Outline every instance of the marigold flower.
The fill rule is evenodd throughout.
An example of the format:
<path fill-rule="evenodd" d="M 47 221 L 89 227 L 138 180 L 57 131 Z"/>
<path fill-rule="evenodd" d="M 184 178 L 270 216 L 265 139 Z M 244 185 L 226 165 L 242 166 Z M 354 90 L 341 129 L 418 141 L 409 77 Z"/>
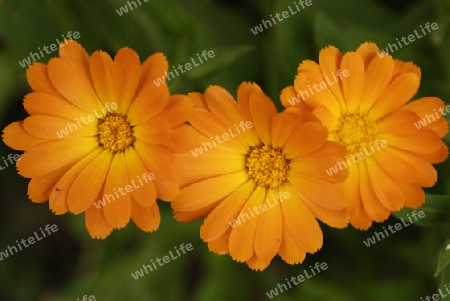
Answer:
<path fill-rule="evenodd" d="M 340 185 L 349 201 L 348 208 L 352 226 L 359 229 L 368 229 L 373 221 L 380 222 L 386 220 L 392 211 L 398 211 L 404 207 L 417 208 L 425 202 L 425 195 L 422 187 L 431 187 L 437 182 L 437 173 L 432 165 L 444 161 L 449 153 L 447 147 L 441 139 L 448 132 L 448 123 L 442 116 L 445 105 L 438 97 L 426 97 L 409 102 L 418 90 L 421 77 L 420 69 L 412 63 L 395 60 L 389 55 L 379 52 L 379 48 L 373 43 L 364 43 L 356 51 L 343 54 L 332 45 L 320 51 L 319 64 L 312 61 L 305 61 L 300 64 L 294 84 L 286 89 L 300 96 L 303 103 L 311 107 L 314 113 L 329 130 L 329 140 L 339 142 L 347 148 L 348 154 L 345 162 L 340 162 L 340 168 L 345 164 L 349 171 L 349 177 Z M 287 107 L 292 107 L 292 103 L 284 100 L 283 104 Z M 336 165 L 328 167 L 339 173 Z M 379 147 L 379 143 L 384 143 L 384 147 Z"/>
<path fill-rule="evenodd" d="M 31 179 L 28 188 L 29 198 L 36 203 L 49 202 L 50 209 L 58 215 L 70 212 L 76 215 L 85 212 L 85 222 L 88 231 L 93 238 L 105 238 L 115 229 L 125 228 L 131 218 L 140 229 L 150 232 L 158 229 L 160 221 L 160 214 L 156 199 L 173 200 L 179 193 L 180 170 L 174 153 L 188 151 L 192 146 L 187 141 L 194 131 L 184 124 L 193 106 L 188 96 L 170 95 L 166 84 L 157 85 L 152 81 L 160 76 L 169 68 L 164 54 L 158 53 L 151 56 L 141 65 L 137 53 L 129 48 L 121 48 L 113 59 L 106 53 L 98 50 L 90 57 L 81 45 L 71 40 L 67 45 L 60 46 L 59 57 L 51 59 L 48 64 L 35 63 L 27 69 L 27 79 L 33 91 L 24 98 L 24 108 L 31 115 L 22 121 L 12 123 L 3 130 L 3 141 L 12 148 L 25 151 L 17 163 L 18 174 Z"/>
<path fill-rule="evenodd" d="M 256 84 L 244 83 L 237 90 L 237 103 L 228 92 L 219 86 L 209 86 L 204 93 L 192 93 L 188 95 L 194 103 L 194 112 L 188 121 L 199 133 L 198 148 L 180 156 L 184 159 L 186 175 L 178 198 L 171 203 L 177 221 L 188 222 L 206 217 L 200 231 L 200 236 L 208 245 L 210 250 L 219 254 L 229 253 L 234 260 L 246 263 L 252 270 L 264 270 L 276 254 L 289 264 L 301 263 L 307 253 L 313 253 L 321 248 L 323 241 L 322 231 L 316 218 L 333 227 L 342 228 L 348 225 L 345 196 L 335 184 L 345 180 L 345 173 L 340 173 L 330 177 L 325 172 L 325 168 L 345 156 L 345 148 L 334 142 L 327 141 L 328 132 L 313 115 L 304 110 L 278 113 L 273 103 Z"/>

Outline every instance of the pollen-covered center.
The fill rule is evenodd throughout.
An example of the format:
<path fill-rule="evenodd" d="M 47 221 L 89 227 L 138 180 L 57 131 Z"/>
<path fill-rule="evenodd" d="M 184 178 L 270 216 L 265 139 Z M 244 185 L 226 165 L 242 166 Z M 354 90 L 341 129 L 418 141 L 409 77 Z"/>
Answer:
<path fill-rule="evenodd" d="M 353 153 L 362 151 L 366 147 L 376 140 L 377 128 L 377 122 L 369 119 L 366 115 L 354 114 L 350 114 L 345 116 L 341 117 L 337 129 L 334 133 L 335 140 L 340 143 L 346 147 L 349 153 Z"/>
<path fill-rule="evenodd" d="M 251 180 L 254 180 L 257 185 L 274 188 L 277 187 L 285 182 L 289 166 L 290 160 L 286 160 L 280 149 L 278 149 L 265 145 L 251 147 L 246 157 L 245 162 L 246 170 Z"/>
<path fill-rule="evenodd" d="M 127 147 L 132 146 L 136 139 L 133 134 L 133 128 L 127 120 L 125 116 L 121 114 L 117 113 L 110 113 L 104 117 L 98 120 L 98 134 L 99 144 L 102 148 L 106 150 L 111 150 L 113 153 L 125 150 Z"/>

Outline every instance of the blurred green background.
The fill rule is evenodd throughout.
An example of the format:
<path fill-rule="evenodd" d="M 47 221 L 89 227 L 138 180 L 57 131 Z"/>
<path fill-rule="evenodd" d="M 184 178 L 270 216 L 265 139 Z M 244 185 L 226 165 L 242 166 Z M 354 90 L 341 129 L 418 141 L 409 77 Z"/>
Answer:
<path fill-rule="evenodd" d="M 206 244 L 199 239 L 199 222 L 179 225 L 172 217 L 169 204 L 161 203 L 162 225 L 156 233 L 144 234 L 132 222 L 124 230 L 116 231 L 105 241 L 92 240 L 85 229 L 83 216 L 54 216 L 46 204 L 35 204 L 27 199 L 27 179 L 20 177 L 12 166 L 0 171 L 0 227 L 0 252 L 47 224 L 58 224 L 59 231 L 30 247 L 0 262 L 0 301 L 55 300 L 75 300 L 92 295 L 98 300 L 184 300 L 188 301 L 233 300 L 270 300 L 266 293 L 288 278 L 301 274 L 304 269 L 317 262 L 326 262 L 329 269 L 274 298 L 279 301 L 288 300 L 344 301 L 381 300 L 412 301 L 436 293 L 439 285 L 450 284 L 450 269 L 445 269 L 448 256 L 443 250 L 438 269 L 443 271 L 436 277 L 439 255 L 450 236 L 450 180 L 449 163 L 437 166 L 440 175 L 438 184 L 427 191 L 426 216 L 419 227 L 411 226 L 369 247 L 364 246 L 363 241 L 381 229 L 398 221 L 394 217 L 363 232 L 350 228 L 339 230 L 323 225 L 324 246 L 317 254 L 308 256 L 303 265 L 289 266 L 277 257 L 264 272 L 253 272 L 244 264 L 235 263 L 229 256 L 218 256 L 209 252 Z M 226 87 L 234 96 L 240 81 L 256 81 L 281 109 L 278 97 L 282 88 L 292 84 L 298 64 L 304 59 L 317 60 L 320 48 L 331 44 L 339 47 L 343 52 L 353 50 L 365 41 L 374 41 L 382 48 L 411 33 L 427 22 L 437 22 L 440 28 L 395 52 L 393 57 L 412 61 L 422 69 L 422 81 L 418 96 L 437 96 L 450 104 L 450 0 L 420 0 L 414 1 L 392 0 L 313 0 L 313 5 L 256 35 L 250 30 L 275 13 L 280 13 L 295 5 L 293 0 L 247 0 L 241 1 L 183 0 L 140 0 L 141 5 L 121 16 L 115 11 L 128 3 L 123 0 L 78 1 L 74 0 L 3 0 L 0 5 L 0 128 L 26 117 L 22 104 L 23 96 L 31 91 L 26 81 L 25 70 L 18 63 L 40 47 L 48 46 L 64 33 L 78 31 L 81 36 L 78 40 L 90 53 L 100 48 L 113 55 L 120 47 L 129 46 L 139 53 L 142 60 L 158 50 L 167 54 L 170 66 L 184 64 L 204 50 L 214 50 L 216 57 L 169 82 L 171 93 L 202 92 L 210 83 Z M 157 257 L 162 257 L 182 243 L 192 243 L 194 250 L 136 281 L 130 274 Z M 0 144 L 0 156 L 19 153 Z M 45 55 L 41 61 L 46 62 L 57 53 Z M 403 216 L 411 211 L 404 211 L 396 216 Z"/>

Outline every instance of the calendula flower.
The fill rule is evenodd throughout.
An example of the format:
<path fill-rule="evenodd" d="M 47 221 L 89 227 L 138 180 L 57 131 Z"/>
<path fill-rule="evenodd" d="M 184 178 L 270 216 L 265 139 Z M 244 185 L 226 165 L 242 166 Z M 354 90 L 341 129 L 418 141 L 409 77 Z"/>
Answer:
<path fill-rule="evenodd" d="M 343 169 L 349 169 L 349 176 L 341 186 L 349 202 L 348 208 L 352 226 L 361 229 L 368 229 L 373 221 L 380 222 L 386 220 L 392 211 L 398 211 L 404 207 L 417 208 L 425 202 L 425 195 L 422 187 L 432 187 L 437 182 L 437 173 L 432 164 L 443 162 L 448 154 L 448 150 L 441 138 L 448 132 L 448 123 L 442 116 L 444 104 L 438 97 L 427 97 L 409 102 L 418 90 L 421 77 L 420 69 L 412 63 L 395 60 L 389 55 L 379 52 L 379 48 L 373 43 L 364 43 L 356 51 L 343 54 L 336 48 L 331 46 L 324 48 L 319 54 L 319 64 L 312 61 L 305 61 L 300 64 L 294 85 L 285 89 L 301 97 L 301 102 L 311 107 L 314 113 L 329 130 L 329 140 L 338 142 L 347 148 L 348 154 L 345 160 L 328 166 L 328 174 L 339 173 Z M 290 107 L 296 103 L 284 101 L 285 107 Z"/>
<path fill-rule="evenodd" d="M 106 53 L 98 50 L 89 56 L 80 44 L 71 41 L 60 47 L 59 58 L 52 58 L 48 64 L 34 63 L 27 71 L 27 78 L 33 92 L 25 96 L 24 107 L 30 116 L 24 120 L 10 124 L 3 130 L 3 140 L 11 148 L 24 151 L 17 164 L 19 174 L 31 179 L 28 188 L 29 198 L 36 203 L 49 202 L 50 209 L 57 215 L 68 213 L 79 214 L 84 212 L 87 230 L 93 238 L 105 238 L 115 229 L 124 228 L 131 218 L 141 230 L 151 232 L 159 228 L 160 216 L 156 199 L 173 200 L 179 193 L 179 169 L 176 162 L 175 153 L 189 150 L 191 146 L 186 141 L 194 131 L 184 124 L 193 105 L 187 96 L 170 95 L 166 84 L 157 85 L 152 81 L 167 72 L 168 64 L 163 54 L 157 53 L 149 57 L 142 65 L 136 52 L 129 48 L 121 48 L 113 59 Z"/>
<path fill-rule="evenodd" d="M 345 197 L 335 184 L 345 180 L 345 174 L 337 174 L 331 177 L 325 173 L 325 167 L 345 157 L 345 149 L 337 143 L 327 141 L 328 132 L 312 114 L 300 109 L 296 111 L 278 113 L 273 103 L 256 84 L 244 83 L 238 88 L 237 103 L 226 90 L 217 86 L 208 87 L 204 94 L 192 92 L 188 95 L 194 103 L 194 112 L 188 122 L 199 132 L 199 145 L 189 153 L 182 155 L 186 173 L 179 197 L 171 204 L 177 221 L 188 222 L 206 217 L 200 231 L 200 236 L 208 245 L 210 250 L 219 254 L 229 253 L 234 260 L 246 263 L 252 270 L 264 270 L 276 254 L 289 264 L 301 263 L 307 253 L 314 253 L 322 247 L 323 237 L 317 219 L 333 227 L 343 228 L 348 224 Z"/>

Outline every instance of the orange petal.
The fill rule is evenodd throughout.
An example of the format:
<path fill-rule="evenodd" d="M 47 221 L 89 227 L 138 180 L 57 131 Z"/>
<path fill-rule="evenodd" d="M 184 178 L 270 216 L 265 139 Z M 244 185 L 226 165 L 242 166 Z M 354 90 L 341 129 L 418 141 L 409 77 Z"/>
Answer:
<path fill-rule="evenodd" d="M 208 247 L 211 252 L 221 255 L 229 253 L 228 252 L 228 248 L 229 238 L 231 230 L 231 228 L 222 235 L 222 236 L 215 240 L 208 242 Z"/>
<path fill-rule="evenodd" d="M 295 77 L 294 86 L 296 91 L 303 101 L 302 102 L 314 109 L 318 106 L 326 106 L 333 115 L 337 116 L 341 110 L 343 103 L 338 102 L 329 87 L 336 86 L 341 84 L 336 80 L 332 81 L 333 77 L 336 73 L 328 74 L 322 74 L 320 67 L 316 62 L 306 60 L 301 63 L 298 69 L 299 74 Z M 336 75 L 333 79 L 337 79 Z"/>
<path fill-rule="evenodd" d="M 130 106 L 128 113 L 128 118 L 130 125 L 134 126 L 149 119 L 158 114 L 165 108 L 168 103 L 169 99 L 169 91 L 166 85 L 163 85 L 158 87 L 155 85 L 150 85 L 142 89 Z"/>
<path fill-rule="evenodd" d="M 360 112 L 364 114 L 368 112 L 375 103 L 386 89 L 390 82 L 394 71 L 394 62 L 391 56 L 386 56 L 382 58 L 375 56 L 371 61 L 366 70 L 365 75 L 365 80 L 363 84 L 364 90 L 361 98 L 365 101 L 361 101 Z M 352 74 L 349 76 L 353 76 Z"/>
<path fill-rule="evenodd" d="M 365 162 L 367 165 L 367 171 L 369 176 L 369 180 L 375 193 L 382 205 L 391 211 L 399 211 L 404 205 L 405 201 L 405 197 L 402 192 L 398 185 L 389 175 L 384 172 L 376 161 L 371 158 L 366 158 Z"/>
<path fill-rule="evenodd" d="M 248 181 L 248 174 L 244 171 L 219 176 L 194 183 L 186 187 L 181 190 L 179 198 L 172 203 L 173 208 L 178 211 L 194 211 L 206 207 L 217 200 L 223 198 L 228 195 Z"/>
<path fill-rule="evenodd" d="M 324 180 L 317 178 L 312 175 L 297 174 L 293 173 L 288 175 L 288 180 L 299 194 L 304 198 L 309 200 L 323 207 L 333 210 L 341 210 L 347 207 L 347 202 L 345 196 L 338 187 Z"/>
<path fill-rule="evenodd" d="M 188 120 L 191 115 L 193 111 L 193 104 L 192 99 L 184 95 L 176 94 L 178 95 L 172 95 L 169 97 L 169 101 L 167 105 L 158 115 L 154 117 L 154 120 L 159 120 L 167 122 L 172 126 L 176 126 L 180 125 L 184 123 Z"/>
<path fill-rule="evenodd" d="M 305 123 L 295 129 L 283 150 L 283 153 L 287 159 L 292 159 L 307 155 L 317 150 L 323 146 L 327 140 L 328 132 L 326 128 L 318 123 Z"/>
<path fill-rule="evenodd" d="M 72 122 L 66 119 L 51 116 L 41 115 L 33 115 L 25 119 L 23 123 L 24 129 L 30 134 L 39 138 L 56 140 L 57 139 L 73 139 L 97 136 L 98 131 L 97 128 L 89 124 L 78 122 Z"/>
<path fill-rule="evenodd" d="M 277 111 L 274 104 L 268 97 L 261 93 L 259 94 L 254 93 L 250 97 L 249 103 L 249 107 L 251 115 L 253 121 L 253 125 L 261 140 L 264 144 L 269 145 L 271 144 L 271 131 L 274 120 L 277 114 Z"/>
<path fill-rule="evenodd" d="M 420 79 L 415 74 L 411 73 L 404 73 L 393 80 L 383 93 L 379 98 L 372 108 L 369 113 L 373 118 L 377 119 L 387 115 L 393 112 L 401 107 L 407 103 L 414 95 L 417 91 L 420 83 Z"/>
<path fill-rule="evenodd" d="M 131 195 L 134 201 L 141 207 L 148 207 L 153 206 L 156 202 L 156 190 L 155 183 L 150 179 L 154 179 L 155 175 L 148 170 L 146 168 L 134 149 L 130 147 L 130 149 L 126 151 L 125 155 L 127 172 L 129 181 L 127 185 L 132 186 Z"/>
<path fill-rule="evenodd" d="M 243 143 L 239 140 L 235 139 L 229 139 L 226 141 L 219 138 L 226 134 L 230 133 L 231 129 L 224 123 L 213 114 L 209 112 L 202 110 L 195 110 L 189 120 L 190 124 L 202 134 L 206 136 L 200 141 L 204 141 L 204 148 L 208 147 L 208 149 L 217 148 L 227 149 L 230 151 L 239 153 L 243 154 L 248 151 L 248 145 Z M 236 134 L 233 129 L 232 133 Z"/>
<path fill-rule="evenodd" d="M 160 213 L 158 205 L 156 203 L 149 207 L 144 207 L 140 206 L 135 202 L 131 202 L 132 206 L 131 217 L 136 225 L 143 231 L 148 232 L 152 232 L 156 231 L 159 227 L 160 223 Z"/>
<path fill-rule="evenodd" d="M 60 96 L 60 94 L 53 85 L 50 80 L 47 71 L 47 64 L 36 62 L 31 65 L 27 68 L 26 74 L 27 80 L 32 89 L 36 92 L 41 92 L 50 94 L 54 96 Z"/>
<path fill-rule="evenodd" d="M 139 139 L 148 144 L 161 144 L 165 142 L 169 139 L 171 131 L 169 123 L 163 122 L 159 122 L 151 119 L 137 125 L 133 129 L 133 133 L 136 138 Z"/>
<path fill-rule="evenodd" d="M 265 207 L 265 211 L 260 207 L 261 212 L 259 215 L 258 224 L 255 235 L 255 253 L 258 259 L 264 261 L 269 261 L 278 253 L 282 238 L 282 214 L 280 206 L 280 202 L 286 201 L 282 198 L 278 198 L 278 190 L 271 189 L 266 193 L 266 198 L 264 203 Z"/>
<path fill-rule="evenodd" d="M 340 185 L 342 190 L 346 196 L 348 201 L 348 211 L 350 216 L 350 220 L 353 227 L 357 229 L 366 230 L 372 225 L 372 221 L 369 217 L 364 209 L 363 204 L 361 199 L 360 186 L 360 173 L 359 168 L 360 164 L 356 164 L 349 167 L 349 175 L 346 181 Z"/>
<path fill-rule="evenodd" d="M 118 113 L 126 113 L 135 95 L 140 79 L 140 73 L 141 69 L 139 57 L 137 53 L 133 49 L 126 47 L 120 49 L 117 53 L 114 58 L 114 65 L 117 71 L 118 95 L 118 99 L 120 100 L 118 104 Z"/>
<path fill-rule="evenodd" d="M 64 60 L 59 58 L 52 58 L 48 65 L 48 71 L 49 77 L 52 83 L 61 95 L 77 107 L 91 114 L 96 110 L 100 110 L 100 103 L 96 93 L 91 83 L 90 78 L 83 77 L 74 67 Z"/>
<path fill-rule="evenodd" d="M 242 208 L 239 214 L 234 219 L 230 221 L 232 228 L 229 243 L 229 251 L 232 258 L 240 263 L 251 259 L 254 254 L 254 239 L 258 223 L 259 216 L 255 216 L 250 219 L 249 210 L 250 208 L 259 207 L 264 203 L 265 193 L 265 188 L 261 186 L 257 186 L 250 197 L 248 199 L 247 203 Z"/>
<path fill-rule="evenodd" d="M 170 135 L 169 139 L 161 143 L 157 143 L 160 145 L 167 149 L 168 149 L 174 153 L 179 154 L 186 153 L 192 150 L 196 147 L 196 143 L 198 139 L 198 132 L 191 126 L 185 124 L 181 124 L 171 129 Z"/>
<path fill-rule="evenodd" d="M 86 210 L 85 217 L 85 221 L 86 227 L 91 237 L 95 239 L 104 239 L 109 236 L 113 229 L 108 223 L 105 218 L 103 214 L 103 210 L 96 208 L 93 204 Z"/>
<path fill-rule="evenodd" d="M 113 201 L 109 202 L 103 208 L 105 218 L 110 225 L 114 228 L 120 229 L 126 226 L 130 220 L 131 216 L 131 197 L 129 191 L 124 191 L 126 186 L 130 183 L 126 172 L 127 168 L 124 152 L 120 152 L 114 155 L 110 164 L 109 171 L 105 181 L 103 193 L 105 198 L 113 196 Z"/>
<path fill-rule="evenodd" d="M 179 183 L 173 183 L 164 181 L 157 178 L 153 181 L 155 182 L 157 194 L 158 198 L 164 201 L 171 201 L 175 200 L 178 196 L 180 192 L 179 187 Z"/>
<path fill-rule="evenodd" d="M 365 78 L 364 63 L 361 57 L 357 53 L 353 52 L 348 52 L 343 56 L 341 64 L 341 70 L 348 70 L 350 76 L 342 78 L 342 84 L 343 94 L 345 98 L 349 112 L 353 113 L 358 111 L 365 88 L 364 83 Z"/>
<path fill-rule="evenodd" d="M 328 46 L 320 51 L 319 56 L 319 61 L 320 67 L 324 77 L 332 77 L 333 74 L 337 74 L 338 69 L 340 68 L 342 57 L 342 53 L 336 47 L 332 46 Z M 344 98 L 340 84 L 329 85 L 329 88 L 332 93 L 337 101 L 343 109 L 345 106 Z"/>
<path fill-rule="evenodd" d="M 46 115 L 63 118 L 73 121 L 81 120 L 83 116 L 84 117 L 89 118 L 89 115 L 84 111 L 78 108 L 66 100 L 60 97 L 54 96 L 47 93 L 34 92 L 26 95 L 24 99 L 24 106 L 27 112 L 31 115 Z"/>
<path fill-rule="evenodd" d="M 200 236 L 204 242 L 215 240 L 225 233 L 230 227 L 230 223 L 239 213 L 251 194 L 254 186 L 252 182 L 248 182 L 235 190 L 220 203 L 208 216 L 205 220 L 200 229 Z"/>
<path fill-rule="evenodd" d="M 302 263 L 306 256 L 306 252 L 302 250 L 296 245 L 294 240 L 289 231 L 285 220 L 283 220 L 282 229 L 282 241 L 278 253 L 283 260 L 287 263 L 292 265 Z"/>
<path fill-rule="evenodd" d="M 423 205 L 425 201 L 425 193 L 422 188 L 417 185 L 411 184 L 412 185 L 400 184 L 399 185 L 402 191 L 405 196 L 405 206 L 409 208 L 416 209 Z"/>
<path fill-rule="evenodd" d="M 261 271 L 265 269 L 270 264 L 271 260 L 265 260 L 257 258 L 255 254 L 252 258 L 247 261 L 246 262 L 246 263 L 250 269 L 257 271 Z"/>
<path fill-rule="evenodd" d="M 304 251 L 310 253 L 314 253 L 322 247 L 323 241 L 323 235 L 318 223 L 313 215 L 298 196 L 294 189 L 289 186 L 285 188 L 291 197 L 281 203 L 283 216 L 286 222 L 287 228 L 297 246 Z"/>
<path fill-rule="evenodd" d="M 287 142 L 296 128 L 300 125 L 298 118 L 298 115 L 288 111 L 287 111 L 277 114 L 274 120 L 272 129 L 271 134 L 272 147 L 277 148 L 284 148 Z"/>
<path fill-rule="evenodd" d="M 372 60 L 380 50 L 376 44 L 372 42 L 366 42 L 362 44 L 361 44 L 356 51 L 361 57 L 363 60 L 366 67 L 367 67 Z"/>
<path fill-rule="evenodd" d="M 248 130 L 248 127 L 241 127 L 242 131 L 237 127 L 249 121 L 251 125 L 251 120 L 245 119 L 241 110 L 234 99 L 228 91 L 218 86 L 209 86 L 205 92 L 205 100 L 211 112 L 221 119 L 223 123 L 227 125 L 227 127 L 235 132 L 235 139 L 239 140 L 243 143 L 247 143 L 250 145 L 257 145 L 259 141 L 258 137 L 255 134 Z M 250 128 L 253 128 L 253 124 Z"/>
<path fill-rule="evenodd" d="M 89 64 L 90 58 L 88 54 L 84 48 L 77 42 L 72 40 L 68 40 L 66 44 L 59 47 L 59 56 L 70 64 L 84 77 L 90 79 L 90 73 Z"/>
<path fill-rule="evenodd" d="M 157 145 L 152 145 L 146 144 L 138 140 L 134 145 L 137 153 L 147 169 L 155 174 L 155 177 L 161 180 L 169 182 L 173 182 L 177 181 L 181 176 L 183 171 L 184 170 L 180 169 L 179 159 L 167 150 Z"/>
<path fill-rule="evenodd" d="M 102 150 L 98 148 L 90 154 L 85 157 L 70 168 L 59 180 L 54 186 L 54 188 L 51 192 L 49 198 L 49 206 L 53 213 L 59 215 L 67 213 L 68 209 L 66 200 L 69 189 L 75 179 L 82 170 L 93 160 L 101 154 Z"/>
<path fill-rule="evenodd" d="M 114 103 L 118 106 L 119 105 L 118 90 L 118 77 L 116 67 L 113 61 L 110 56 L 106 52 L 102 51 L 96 51 L 91 55 L 90 66 L 90 70 L 92 81 L 100 101 L 104 104 L 109 102 Z"/>
<path fill-rule="evenodd" d="M 341 183 L 347 178 L 348 170 L 338 170 L 338 162 L 345 162 L 346 148 L 335 142 L 327 141 L 322 148 L 311 154 L 306 156 L 297 158 L 291 161 L 290 166 L 290 172 L 297 174 L 315 177 L 331 183 Z"/>
<path fill-rule="evenodd" d="M 99 195 L 103 188 L 104 182 L 111 163 L 113 154 L 108 151 L 103 151 L 100 155 L 87 164 L 85 168 L 77 175 L 68 191 L 66 199 L 67 206 L 71 213 L 78 214 L 88 209 L 93 203 Z"/>
<path fill-rule="evenodd" d="M 390 211 L 383 206 L 377 196 L 373 189 L 371 184 L 371 180 L 369 179 L 367 162 L 363 161 L 358 164 L 360 171 L 360 185 L 361 199 L 365 210 L 368 216 L 374 221 L 381 222 L 387 219 L 390 215 Z"/>
<path fill-rule="evenodd" d="M 413 165 L 404 160 L 402 157 L 398 156 L 396 152 L 389 147 L 379 150 L 373 150 L 373 157 L 380 167 L 396 182 L 407 184 L 411 184 L 416 182 L 418 178 L 417 172 Z"/>
<path fill-rule="evenodd" d="M 140 75 L 140 83 L 138 89 L 138 93 L 148 85 L 155 85 L 154 81 L 158 82 L 158 78 L 164 78 L 167 76 L 168 64 L 166 57 L 163 53 L 155 53 L 147 58 L 142 65 Z M 166 87 L 166 84 L 161 85 Z"/>
<path fill-rule="evenodd" d="M 259 86 L 255 83 L 244 82 L 239 85 L 237 92 L 237 100 L 238 104 L 240 107 L 245 120 L 252 120 L 252 116 L 250 112 L 250 103 L 249 105 L 251 95 L 255 94 L 259 95 L 264 93 L 263 92 Z"/>
<path fill-rule="evenodd" d="M 54 186 L 67 170 L 69 166 L 63 166 L 63 167 L 49 174 L 43 176 L 32 178 L 29 183 L 28 188 L 28 193 L 29 197 L 33 202 L 38 203 L 42 203 L 47 201 Z"/>
<path fill-rule="evenodd" d="M 53 141 L 35 146 L 29 149 L 21 156 L 21 160 L 17 162 L 17 167 L 21 175 L 28 178 L 45 175 L 71 162 L 75 163 L 93 151 L 98 147 L 97 138 L 80 138 L 78 139 L 66 139 Z"/>
<path fill-rule="evenodd" d="M 285 108 L 296 105 L 302 101 L 301 97 L 299 95 L 296 90 L 294 86 L 289 86 L 285 88 L 281 91 L 280 98 L 282 104 Z"/>
<path fill-rule="evenodd" d="M 27 150 L 33 147 L 44 143 L 50 141 L 47 139 L 38 138 L 29 134 L 28 132 L 24 130 L 23 125 L 23 121 L 19 122 L 14 122 L 10 124 L 3 129 L 3 133 L 2 138 L 5 144 L 11 148 L 17 150 Z"/>

